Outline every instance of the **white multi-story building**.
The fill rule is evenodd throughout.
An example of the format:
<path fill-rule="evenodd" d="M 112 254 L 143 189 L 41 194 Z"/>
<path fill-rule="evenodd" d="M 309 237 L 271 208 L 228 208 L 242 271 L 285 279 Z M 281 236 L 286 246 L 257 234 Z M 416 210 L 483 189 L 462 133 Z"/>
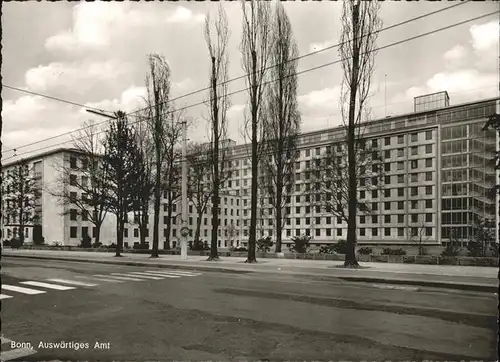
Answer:
<path fill-rule="evenodd" d="M 491 99 L 450 106 L 447 92 L 443 92 L 415 98 L 414 112 L 376 120 L 368 124 L 364 133 L 365 142 L 378 151 L 382 157 L 384 172 L 383 183 L 375 190 L 360 186 L 358 192 L 359 199 L 371 206 L 372 214 L 357 216 L 357 240 L 360 245 L 399 245 L 412 244 L 416 234 L 420 234 L 428 245 L 444 245 L 452 234 L 463 243 L 472 238 L 474 222 L 480 217 L 495 221 L 498 214 L 499 198 L 489 191 L 495 184 L 498 174 L 490 160 L 499 145 L 498 135 L 493 131 L 482 131 L 487 118 L 497 111 L 498 99 Z M 295 165 L 293 192 L 286 207 L 286 218 L 282 236 L 285 247 L 295 235 L 311 235 L 313 244 L 323 244 L 335 242 L 347 237 L 347 225 L 341 219 L 329 214 L 303 192 L 307 181 L 303 176 L 313 159 L 326 153 L 327 147 L 333 152 L 345 141 L 345 130 L 340 127 L 302 134 L 298 143 L 299 155 Z M 56 163 L 65 162 L 69 164 L 79 162 L 78 153 L 72 149 L 59 149 L 31 157 L 26 160 L 34 165 L 35 175 L 40 181 L 42 194 L 38 209 L 42 216 L 42 228 L 46 243 L 59 242 L 72 245 L 79 244 L 83 234 L 93 235 L 92 224 L 59 204 L 46 190 L 58 180 Z M 247 244 L 250 221 L 250 202 L 251 168 L 248 146 L 229 143 L 229 156 L 224 169 L 230 173 L 221 192 L 220 223 L 218 244 L 222 249 Z M 275 240 L 272 210 L 267 205 L 259 208 L 258 237 L 270 236 Z M 101 232 L 101 241 L 108 244 L 116 241 L 115 217 L 109 213 Z M 179 243 L 181 206 L 179 201 L 174 207 L 170 239 L 172 247 Z M 211 235 L 210 204 L 201 221 L 200 238 L 209 241 Z M 126 224 L 124 241 L 131 245 L 139 240 L 138 225 Z M 160 224 L 161 248 L 166 237 L 167 209 L 165 202 L 161 210 Z M 194 237 L 197 215 L 195 208 L 190 203 L 188 222 L 190 237 Z M 4 238 L 12 234 L 9 225 L 4 222 Z M 3 165 L 2 172 L 7 172 L 13 163 Z M 149 226 L 153 226 L 153 216 L 151 211 Z M 152 230 L 146 240 L 151 242 Z M 75 170 L 75 177 L 80 177 Z"/>

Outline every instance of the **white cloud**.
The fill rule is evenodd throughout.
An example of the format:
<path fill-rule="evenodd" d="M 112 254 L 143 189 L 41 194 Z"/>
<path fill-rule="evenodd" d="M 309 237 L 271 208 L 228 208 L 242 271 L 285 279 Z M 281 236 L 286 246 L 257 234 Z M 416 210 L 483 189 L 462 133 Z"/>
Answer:
<path fill-rule="evenodd" d="M 194 14 L 191 10 L 186 8 L 182 6 L 178 6 L 173 14 L 172 14 L 167 17 L 167 22 L 174 23 L 196 23 L 201 22 L 205 20 L 205 18 L 204 14 Z"/>
<path fill-rule="evenodd" d="M 147 96 L 147 91 L 146 87 L 139 87 L 134 85 L 129 87 L 129 88 L 122 92 L 120 98 L 111 99 L 107 99 L 97 102 L 87 103 L 86 105 L 93 108 L 101 109 L 112 112 L 119 110 L 130 112 L 136 110 L 145 106 L 143 98 Z M 85 110 L 80 111 L 85 113 Z"/>
<path fill-rule="evenodd" d="M 112 59 L 104 62 L 64 63 L 51 63 L 48 65 L 29 69 L 25 75 L 25 82 L 29 89 L 39 92 L 49 92 L 50 90 L 63 88 L 68 89 L 74 89 L 76 86 L 78 91 L 87 92 L 94 87 L 98 87 L 107 82 L 111 82 L 127 74 L 130 68 L 129 64 L 123 63 L 115 59 Z"/>
<path fill-rule="evenodd" d="M 326 88 L 319 90 L 312 91 L 307 94 L 298 97 L 299 105 L 301 111 L 311 111 L 315 113 L 324 111 L 329 110 L 338 109 L 339 104 L 340 88 L 339 86 L 331 88 Z"/>
<path fill-rule="evenodd" d="M 447 51 L 444 55 L 444 59 L 452 61 L 454 60 L 458 60 L 463 58 L 467 55 L 467 51 L 464 46 L 460 45 L 456 45 L 451 49 Z"/>
<path fill-rule="evenodd" d="M 194 91 L 196 86 L 196 82 L 192 79 L 188 77 L 189 78 L 186 78 L 181 81 L 172 83 L 172 91 L 174 96 L 178 96 L 182 93 Z"/>
<path fill-rule="evenodd" d="M 470 27 L 470 31 L 472 38 L 471 42 L 475 50 L 480 51 L 493 50 L 498 48 L 500 27 L 498 21 L 491 21 L 491 22 L 479 25 L 474 25 Z"/>
<path fill-rule="evenodd" d="M 154 23 L 155 13 L 151 12 L 138 11 L 131 8 L 130 4 L 124 3 L 102 2 L 89 3 L 82 3 L 74 6 L 73 13 L 73 28 L 62 32 L 46 39 L 45 46 L 47 50 L 54 52 L 60 51 L 69 53 L 82 52 L 103 49 L 111 45 L 113 34 L 123 34 L 123 30 L 128 29 L 130 32 L 130 27 L 150 25 Z"/>

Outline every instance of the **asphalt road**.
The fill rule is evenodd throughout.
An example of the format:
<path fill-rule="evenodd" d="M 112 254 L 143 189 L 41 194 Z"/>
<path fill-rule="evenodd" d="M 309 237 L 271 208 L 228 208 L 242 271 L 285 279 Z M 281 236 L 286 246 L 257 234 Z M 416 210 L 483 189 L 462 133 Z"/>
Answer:
<path fill-rule="evenodd" d="M 216 360 L 220 361 L 255 360 L 496 360 L 497 322 L 497 297 L 492 294 L 349 282 L 339 280 L 326 282 L 290 275 L 274 274 L 191 272 L 174 270 L 2 257 L 2 361 L 17 358 L 24 361 L 57 360 L 143 361 L 148 360 Z M 26 295 L 20 287 L 44 293 Z M 49 283 L 65 290 L 50 289 L 39 282 Z M 70 284 L 77 282 L 91 285 Z"/>

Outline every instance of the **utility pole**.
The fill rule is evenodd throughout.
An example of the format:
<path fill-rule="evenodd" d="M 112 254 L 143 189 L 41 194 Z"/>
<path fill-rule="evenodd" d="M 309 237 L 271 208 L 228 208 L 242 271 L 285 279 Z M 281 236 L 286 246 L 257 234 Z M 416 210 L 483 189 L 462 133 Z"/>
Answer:
<path fill-rule="evenodd" d="M 181 192 L 182 214 L 182 218 L 181 225 L 182 223 L 181 234 L 181 260 L 187 260 L 187 238 L 189 234 L 189 230 L 187 226 L 188 210 L 187 185 L 187 123 L 184 119 L 182 122 L 182 130 L 183 134 L 182 145 L 182 179 Z"/>

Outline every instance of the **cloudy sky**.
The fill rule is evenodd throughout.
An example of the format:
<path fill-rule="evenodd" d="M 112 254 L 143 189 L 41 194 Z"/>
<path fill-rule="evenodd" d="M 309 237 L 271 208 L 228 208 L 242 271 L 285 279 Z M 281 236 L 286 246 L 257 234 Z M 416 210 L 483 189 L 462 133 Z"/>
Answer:
<path fill-rule="evenodd" d="M 2 72 L 4 84 L 112 112 L 121 109 L 129 112 L 140 106 L 149 53 L 163 53 L 171 66 L 173 88 L 172 96 L 176 97 L 208 86 L 208 55 L 203 32 L 204 18 L 208 12 L 215 13 L 217 5 L 212 2 L 121 2 L 112 3 L 34 2 L 25 3 L 12 2 L 3 4 L 3 57 Z M 498 96 L 499 21 L 497 14 L 379 51 L 377 58 L 370 103 L 374 117 L 412 112 L 413 96 L 444 90 L 448 91 L 453 104 Z M 3 158 L 7 161 L 13 154 L 12 149 L 16 147 L 18 156 L 70 140 L 70 136 L 56 138 L 28 147 L 22 146 L 79 128 L 84 121 L 94 117 L 83 108 L 45 98 L 3 88 Z M 338 93 L 342 74 L 339 63 L 299 75 L 299 99 L 304 131 L 316 130 L 339 125 Z M 300 55 L 335 44 L 339 41 L 341 2 L 285 2 L 285 8 L 292 24 Z M 382 32 L 378 39 L 378 46 L 383 46 L 485 14 L 500 10 L 499 5 L 492 2 L 469 2 L 449 10 Z M 457 2 L 384 2 L 380 14 L 385 27 L 450 6 Z M 225 2 L 224 7 L 229 19 L 230 35 L 229 49 L 230 79 L 243 74 L 239 46 L 241 39 L 241 3 Z M 242 142 L 241 130 L 247 98 L 245 92 L 232 96 L 229 114 L 229 137 Z M 188 133 L 191 140 L 206 141 L 206 106 L 197 106 L 185 111 L 195 124 Z M 299 71 L 340 59 L 335 48 L 301 59 L 298 66 Z M 178 107 L 188 106 L 206 99 L 206 94 L 200 93 L 177 100 Z M 230 92 L 245 88 L 244 79 L 230 83 Z"/>

